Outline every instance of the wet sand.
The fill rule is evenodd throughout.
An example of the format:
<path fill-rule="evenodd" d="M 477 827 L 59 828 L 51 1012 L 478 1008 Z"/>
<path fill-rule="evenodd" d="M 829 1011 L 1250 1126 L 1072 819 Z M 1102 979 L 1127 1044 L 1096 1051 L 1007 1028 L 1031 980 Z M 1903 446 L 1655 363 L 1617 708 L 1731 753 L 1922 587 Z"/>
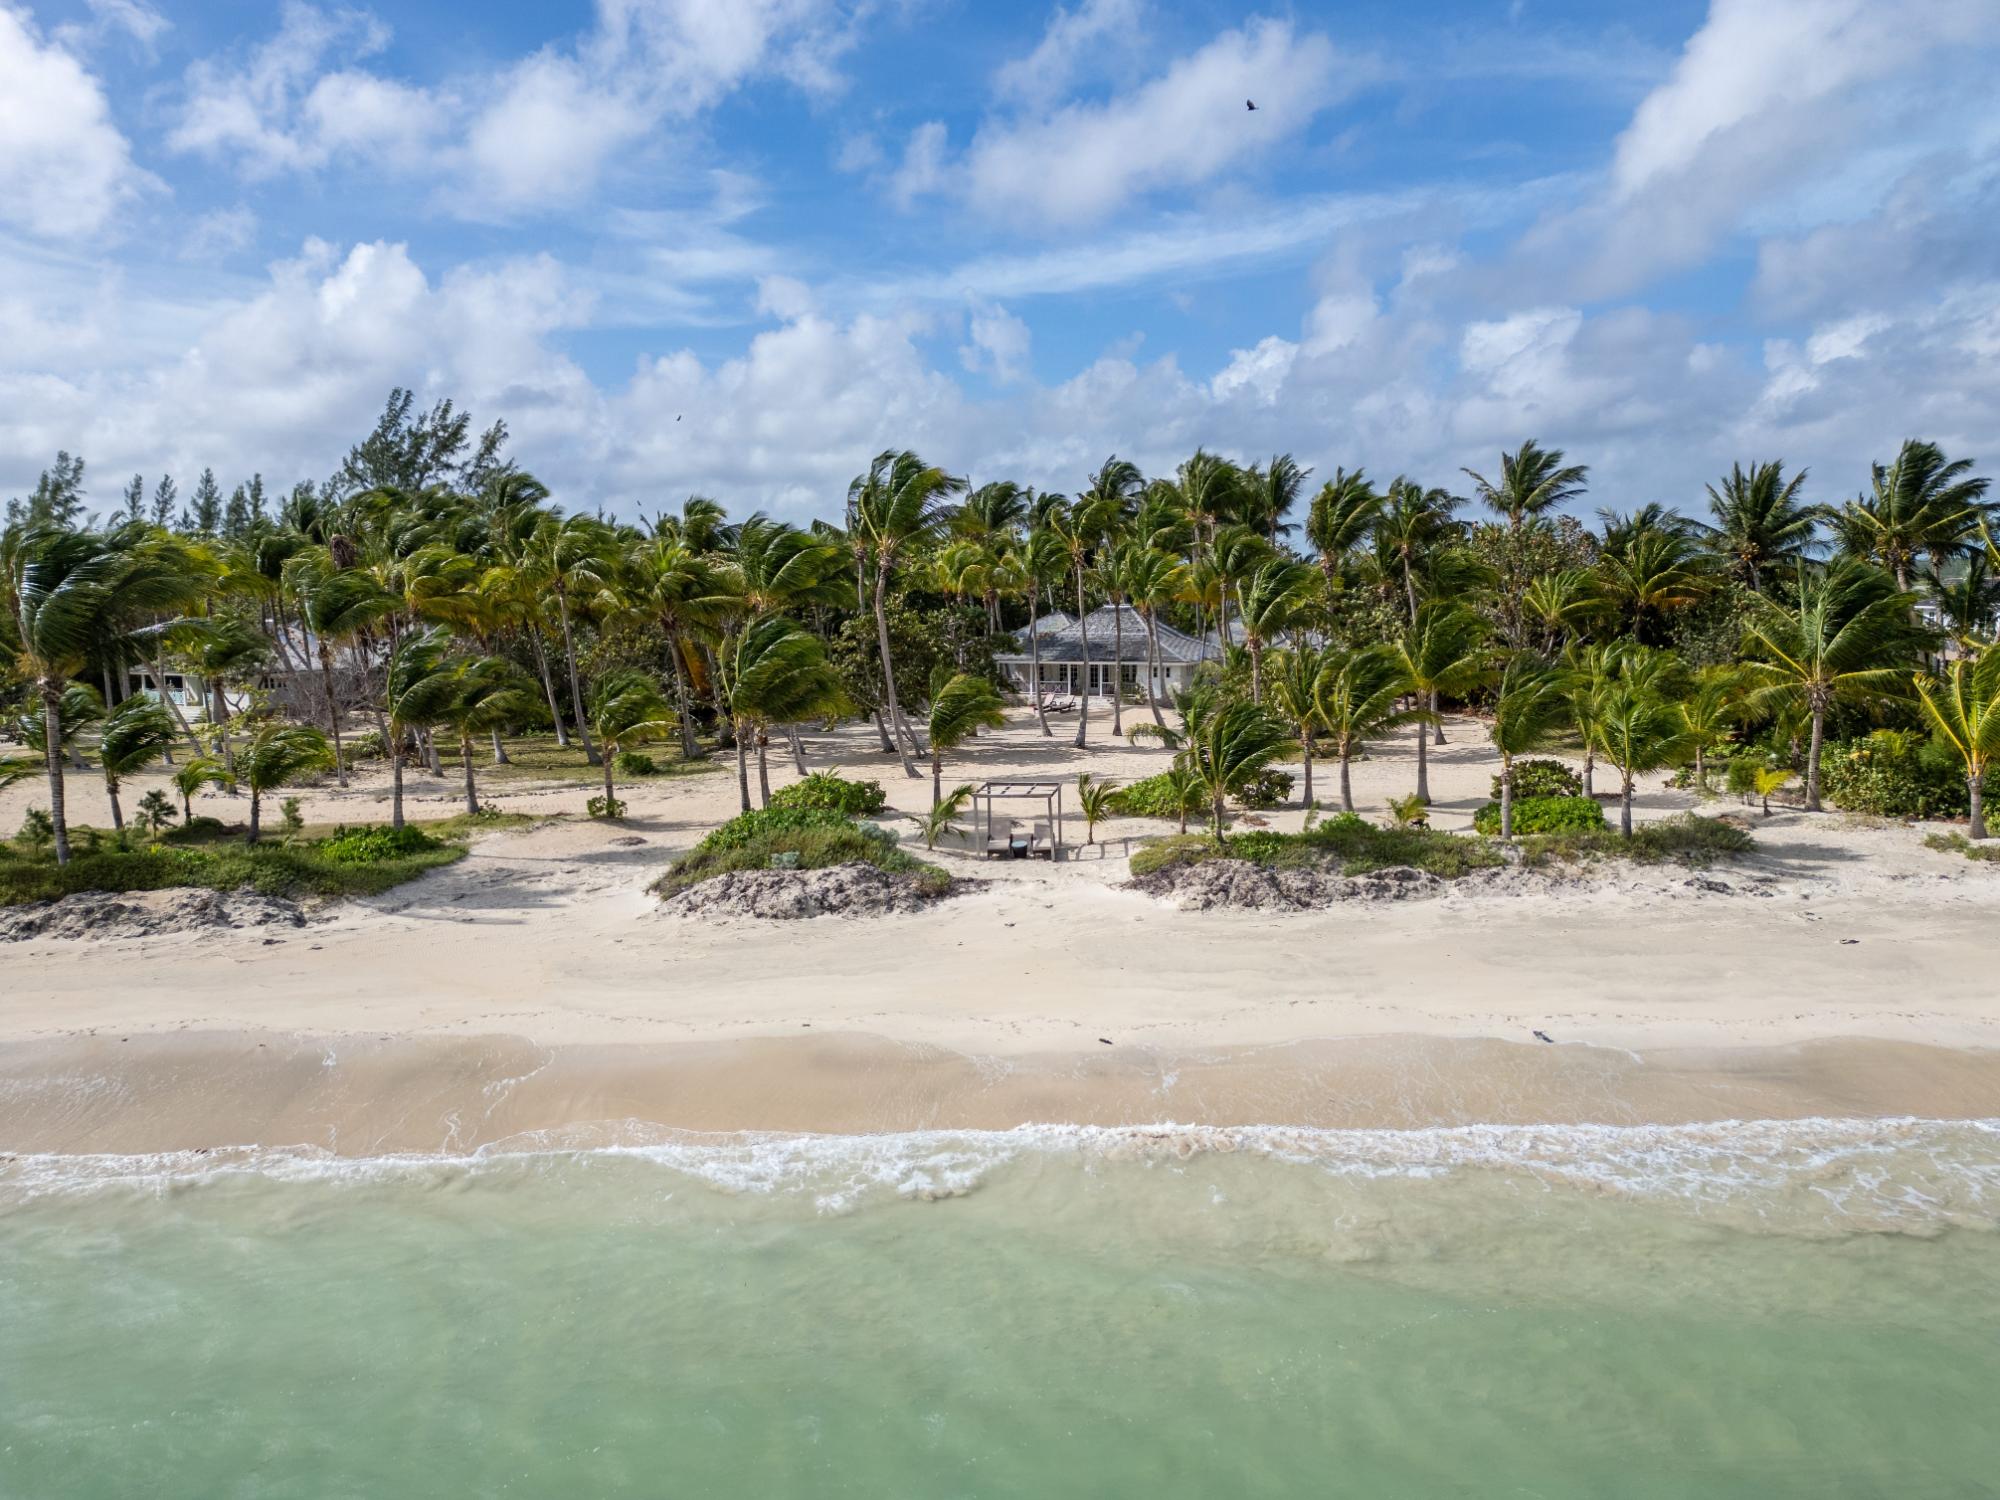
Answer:
<path fill-rule="evenodd" d="M 705 1043 L 539 1046 L 515 1036 L 410 1039 L 198 1033 L 12 1043 L 0 1048 L 0 1111 L 10 1152 L 145 1154 L 248 1146 L 313 1148 L 344 1156 L 472 1151 L 483 1147 L 640 1145 L 678 1131 L 872 1132 L 1004 1128 L 1035 1123 L 1249 1125 L 1276 1122 L 1316 1128 L 1410 1128 L 1472 1124 L 1691 1124 L 1722 1120 L 1839 1117 L 2000 1118 L 2000 1053 L 1856 1039 L 1773 1047 L 1661 1048 L 1640 1053 L 1589 1046 L 1390 1036 L 1178 1053 L 1139 1048 L 987 1058 L 857 1034 Z"/>

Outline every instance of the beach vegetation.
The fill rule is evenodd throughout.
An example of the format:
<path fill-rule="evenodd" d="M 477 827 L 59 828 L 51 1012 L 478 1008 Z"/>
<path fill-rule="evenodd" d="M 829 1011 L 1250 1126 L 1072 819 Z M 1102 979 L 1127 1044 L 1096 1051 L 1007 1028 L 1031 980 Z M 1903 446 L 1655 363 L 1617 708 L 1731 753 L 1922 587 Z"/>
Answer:
<path fill-rule="evenodd" d="M 886 803 L 886 795 L 879 781 L 846 778 L 833 771 L 816 771 L 773 793 L 771 803 L 772 808 L 803 808 L 827 810 L 852 818 L 872 815 L 881 811 Z"/>
<path fill-rule="evenodd" d="M 1606 825 L 1601 804 L 1596 799 L 1579 796 L 1548 796 L 1517 799 L 1512 806 L 1510 819 L 1500 801 L 1489 802 L 1474 813 L 1474 830 L 1482 835 L 1510 838 L 1517 834 L 1529 835 L 1603 829 Z"/>
<path fill-rule="evenodd" d="M 830 810 L 813 808 L 766 808 L 749 811 L 712 831 L 669 869 L 652 888 L 662 896 L 728 872 L 777 868 L 810 869 L 857 863 L 869 864 L 890 873 L 914 875 L 928 888 L 941 891 L 951 883 L 948 873 L 905 852 L 887 829 L 856 822 Z"/>

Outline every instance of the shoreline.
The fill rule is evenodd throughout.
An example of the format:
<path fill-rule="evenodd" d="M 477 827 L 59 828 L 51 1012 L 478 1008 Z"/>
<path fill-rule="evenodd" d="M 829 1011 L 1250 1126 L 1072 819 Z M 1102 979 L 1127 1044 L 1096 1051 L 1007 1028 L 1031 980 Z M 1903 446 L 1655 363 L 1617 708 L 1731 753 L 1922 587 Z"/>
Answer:
<path fill-rule="evenodd" d="M 1663 1047 L 1644 1051 L 1395 1034 L 1182 1052 L 1149 1049 L 991 1057 L 855 1034 L 700 1043 L 539 1046 L 517 1035 L 368 1039 L 188 1031 L 170 1035 L 0 1043 L 0 1153 L 23 1156 L 145 1155 L 244 1149 L 305 1149 L 344 1158 L 645 1146 L 682 1133 L 864 1136 L 929 1131 L 1002 1131 L 1023 1127 L 1291 1127 L 1307 1130 L 1407 1131 L 1459 1126 L 1676 1126 L 1748 1121 L 2000 1119 L 2000 1053 L 1856 1037 L 1767 1047 Z"/>

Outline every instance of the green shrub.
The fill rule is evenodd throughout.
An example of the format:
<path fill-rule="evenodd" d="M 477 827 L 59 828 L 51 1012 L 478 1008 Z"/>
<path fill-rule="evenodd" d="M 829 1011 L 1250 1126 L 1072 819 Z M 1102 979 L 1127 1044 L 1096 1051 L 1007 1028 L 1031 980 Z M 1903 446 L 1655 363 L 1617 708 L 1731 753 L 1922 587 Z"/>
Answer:
<path fill-rule="evenodd" d="M 1114 791 L 1111 796 L 1109 809 L 1113 815 L 1178 819 L 1179 811 L 1169 775 L 1164 773 L 1133 782 Z"/>
<path fill-rule="evenodd" d="M 1260 810 L 1280 807 L 1289 800 L 1295 780 L 1290 773 L 1274 768 L 1268 768 L 1230 790 L 1236 801 L 1245 809 Z"/>
<path fill-rule="evenodd" d="M 694 853 L 716 853 L 747 847 L 753 842 L 777 833 L 799 833 L 816 829 L 839 830 L 859 828 L 849 818 L 828 809 L 779 807 L 774 806 L 744 813 L 713 830 L 695 846 Z"/>
<path fill-rule="evenodd" d="M 162 841 L 169 844 L 184 845 L 196 845 L 215 841 L 228 836 L 228 829 L 221 820 L 205 815 L 195 815 L 180 827 L 169 830 L 162 835 Z"/>
<path fill-rule="evenodd" d="M 650 755 L 640 751 L 624 750 L 618 753 L 614 760 L 614 767 L 618 774 L 628 777 L 644 777 L 658 774 L 658 765 Z"/>
<path fill-rule="evenodd" d="M 17 838 L 34 849 L 39 850 L 52 844 L 54 837 L 54 822 L 49 812 L 40 808 L 31 807 L 26 810 Z"/>
<path fill-rule="evenodd" d="M 626 806 L 623 800 L 599 794 L 588 798 L 586 805 L 587 815 L 594 819 L 619 819 L 625 814 Z"/>
<path fill-rule="evenodd" d="M 295 796 L 284 798 L 280 807 L 281 833 L 287 837 L 295 837 L 303 831 L 304 823 L 301 799 Z"/>
<path fill-rule="evenodd" d="M 878 812 L 886 805 L 886 796 L 879 782 L 871 780 L 860 781 L 844 778 L 832 772 L 815 772 L 773 794 L 770 800 L 772 808 L 824 810 L 850 817 L 864 816 Z"/>
<path fill-rule="evenodd" d="M 653 888 L 663 895 L 731 871 L 772 868 L 810 869 L 865 862 L 892 873 L 916 875 L 925 888 L 940 893 L 951 885 L 948 872 L 917 859 L 900 849 L 894 835 L 884 828 L 857 823 L 829 810 L 814 808 L 780 808 L 775 806 L 743 814 L 712 832 L 683 857 Z"/>
<path fill-rule="evenodd" d="M 350 830 L 342 827 L 318 845 L 319 853 L 327 859 L 339 864 L 377 864 L 444 847 L 442 842 L 412 824 L 399 829 L 381 826 Z"/>
<path fill-rule="evenodd" d="M 1545 758 L 1518 759 L 1514 764 L 1514 794 L 1517 806 L 1522 800 L 1548 798 L 1572 798 L 1582 795 L 1582 779 L 1562 761 Z M 1501 797 L 1501 778 L 1496 774 L 1491 781 L 1490 796 L 1496 803 Z"/>
<path fill-rule="evenodd" d="M 1822 752 L 1821 783 L 1825 797 L 1843 809 L 1886 817 L 1911 818 L 1963 817 L 1969 813 L 1969 794 L 1962 765 L 1917 736 L 1895 731 L 1880 731 L 1860 740 L 1827 746 Z"/>
<path fill-rule="evenodd" d="M 1766 768 L 1764 758 L 1756 753 L 1747 752 L 1728 760 L 1725 785 L 1730 793 L 1746 798 L 1756 795 L 1758 770 Z"/>
<path fill-rule="evenodd" d="M 1592 797 L 1576 796 L 1517 797 L 1513 805 L 1513 831 L 1517 836 L 1598 829 L 1606 826 L 1602 808 Z M 1498 801 L 1485 804 L 1474 815 L 1475 832 L 1489 836 L 1498 835 L 1501 827 L 1501 809 Z"/>

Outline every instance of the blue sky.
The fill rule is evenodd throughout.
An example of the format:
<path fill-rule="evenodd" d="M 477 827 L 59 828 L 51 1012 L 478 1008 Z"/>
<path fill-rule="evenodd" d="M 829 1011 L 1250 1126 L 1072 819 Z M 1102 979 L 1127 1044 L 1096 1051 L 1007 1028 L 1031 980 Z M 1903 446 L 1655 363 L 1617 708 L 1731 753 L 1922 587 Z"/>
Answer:
<path fill-rule="evenodd" d="M 509 421 L 516 455 L 572 505 L 637 516 L 694 491 L 799 518 L 828 513 L 872 452 L 907 445 L 959 472 L 1067 489 L 1112 451 L 1164 469 L 1197 446 L 1449 483 L 1532 435 L 1593 466 L 1591 504 L 1700 503 L 1702 484 L 1741 458 L 1811 466 L 1816 498 L 1839 498 L 1910 434 L 1986 459 L 2000 447 L 2000 105 L 1991 86 L 2000 45 L 1989 0 L 1714 0 L 1714 4 L 1372 3 L 1271 6 L 1131 0 L 1005 5 L 945 0 L 600 0 L 594 4 L 174 6 L 159 0 L 0 0 L 0 140 L 0 494 L 24 490 L 59 447 L 87 455 L 99 500 L 135 471 L 290 481 L 325 474 L 397 383 Z"/>

